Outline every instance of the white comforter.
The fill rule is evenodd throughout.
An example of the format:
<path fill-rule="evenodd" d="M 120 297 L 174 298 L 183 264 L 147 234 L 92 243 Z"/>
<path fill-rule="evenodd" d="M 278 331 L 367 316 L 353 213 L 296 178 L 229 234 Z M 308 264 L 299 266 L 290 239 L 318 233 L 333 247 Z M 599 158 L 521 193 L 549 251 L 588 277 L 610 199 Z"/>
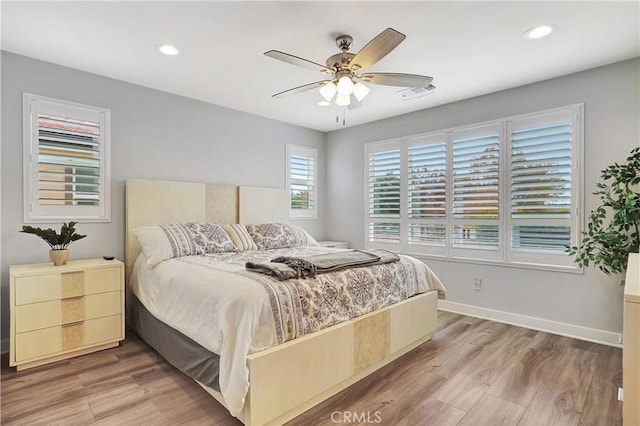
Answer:
<path fill-rule="evenodd" d="M 289 249 L 258 252 L 226 253 L 218 255 L 208 255 L 205 262 L 202 256 L 191 256 L 165 261 L 152 269 L 148 267 L 142 253 L 136 262 L 131 280 L 131 289 L 145 307 L 158 319 L 220 356 L 219 382 L 222 395 L 231 414 L 238 417 L 242 410 L 249 385 L 249 373 L 246 363 L 246 355 L 277 345 L 274 319 L 268 295 L 262 286 L 245 275 L 235 274 L 234 271 L 244 270 L 246 260 L 259 261 L 283 255 L 291 255 Z M 419 278 L 418 293 L 437 289 L 440 295 L 444 295 L 444 288 L 440 281 L 426 265 L 416 259 L 410 258 L 416 265 Z M 326 253 L 332 249 L 319 247 L 304 247 L 302 255 Z"/>

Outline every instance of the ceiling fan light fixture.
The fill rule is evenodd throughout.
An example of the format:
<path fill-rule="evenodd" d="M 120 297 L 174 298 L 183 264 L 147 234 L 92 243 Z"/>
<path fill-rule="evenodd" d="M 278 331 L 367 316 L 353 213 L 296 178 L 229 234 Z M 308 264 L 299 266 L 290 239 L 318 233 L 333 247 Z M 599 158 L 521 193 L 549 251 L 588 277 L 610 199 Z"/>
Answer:
<path fill-rule="evenodd" d="M 405 87 L 429 87 L 434 77 L 413 74 L 397 73 L 375 73 L 359 74 L 364 70 L 382 59 L 397 47 L 407 36 L 391 28 L 387 28 L 367 43 L 356 54 L 349 52 L 352 40 L 350 35 L 342 35 L 337 37 L 336 42 L 341 52 L 333 55 L 326 59 L 325 65 L 277 50 L 271 50 L 264 52 L 265 56 L 297 66 L 322 72 L 329 77 L 322 80 L 295 87 L 272 95 L 273 98 L 282 98 L 314 89 L 318 89 L 324 101 L 318 102 L 318 106 L 333 102 L 339 106 L 347 106 L 352 109 L 362 106 L 362 101 L 368 94 L 370 90 L 365 83 L 388 86 Z"/>
<path fill-rule="evenodd" d="M 319 88 L 319 91 L 322 96 L 326 101 L 330 102 L 335 94 L 336 94 L 337 90 L 336 84 L 332 82 L 328 82 L 330 83 L 325 84 Z"/>
<path fill-rule="evenodd" d="M 354 84 L 350 76 L 343 76 L 338 80 L 337 87 L 337 91 L 339 95 L 350 95 L 354 90 Z"/>
<path fill-rule="evenodd" d="M 335 103 L 340 106 L 346 106 L 350 105 L 351 101 L 350 98 L 350 94 L 342 94 L 338 93 Z"/>
<path fill-rule="evenodd" d="M 366 85 L 361 82 L 357 82 L 354 86 L 353 94 L 359 102 L 363 100 L 367 95 L 370 91 L 370 90 Z"/>

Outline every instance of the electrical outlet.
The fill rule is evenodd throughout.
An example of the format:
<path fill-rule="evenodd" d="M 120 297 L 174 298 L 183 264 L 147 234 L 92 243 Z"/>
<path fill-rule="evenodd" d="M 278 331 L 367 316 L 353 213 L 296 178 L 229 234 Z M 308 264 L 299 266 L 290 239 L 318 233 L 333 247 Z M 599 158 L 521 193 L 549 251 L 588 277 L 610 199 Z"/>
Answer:
<path fill-rule="evenodd" d="M 480 291 L 481 289 L 481 278 L 475 277 L 473 279 L 473 290 L 476 291 Z"/>
<path fill-rule="evenodd" d="M 618 344 L 619 342 L 619 344 L 623 344 L 623 335 L 621 334 L 619 334 Z"/>
<path fill-rule="evenodd" d="M 617 397 L 619 401 L 623 401 L 624 398 L 623 393 L 623 388 L 619 387 L 618 388 L 618 393 Z"/>

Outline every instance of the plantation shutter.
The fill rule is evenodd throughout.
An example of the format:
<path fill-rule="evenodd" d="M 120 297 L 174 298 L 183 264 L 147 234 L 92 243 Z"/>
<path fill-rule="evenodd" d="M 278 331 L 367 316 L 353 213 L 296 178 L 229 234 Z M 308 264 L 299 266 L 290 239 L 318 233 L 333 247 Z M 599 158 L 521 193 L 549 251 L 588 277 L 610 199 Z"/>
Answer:
<path fill-rule="evenodd" d="M 578 271 L 573 258 L 566 254 L 566 247 L 576 245 L 580 236 L 582 179 L 581 162 L 583 142 L 583 104 L 576 104 L 467 126 L 408 136 L 402 139 L 365 144 L 365 245 L 372 248 L 384 248 L 409 254 L 546 270 Z"/>
<path fill-rule="evenodd" d="M 314 149 L 290 145 L 288 148 L 288 183 L 290 199 L 290 215 L 293 217 L 316 217 L 317 207 L 316 195 L 317 191 L 316 184 L 317 169 L 316 165 L 317 159 L 317 151 Z"/>
<path fill-rule="evenodd" d="M 570 112 L 564 112 L 545 115 L 533 118 L 513 121 L 510 126 L 510 138 L 511 212 L 511 247 L 514 252 L 548 252 L 563 253 L 565 248 L 571 241 L 573 194 L 572 172 L 573 168 L 573 131 L 572 118 Z"/>
<path fill-rule="evenodd" d="M 105 221 L 109 219 L 108 140 L 109 110 L 25 94 L 25 159 L 25 222 L 43 222 L 61 220 L 94 221 Z"/>
<path fill-rule="evenodd" d="M 83 205 L 98 206 L 100 201 L 100 124 L 95 122 L 82 121 L 45 114 L 38 114 L 38 204 L 43 205 Z"/>
<path fill-rule="evenodd" d="M 499 127 L 494 125 L 452 132 L 452 168 L 453 174 L 452 197 L 452 240 L 454 249 L 459 248 L 458 255 L 465 257 L 465 250 L 474 250 L 473 257 L 496 257 L 498 254 L 481 254 L 476 250 L 483 250 L 497 253 L 499 246 L 500 171 L 500 152 Z"/>
<path fill-rule="evenodd" d="M 367 210 L 368 246 L 383 248 L 387 245 L 396 246 L 400 245 L 401 188 L 401 158 L 400 143 L 391 146 L 387 144 L 368 147 L 368 160 L 367 181 L 368 185 Z"/>
<path fill-rule="evenodd" d="M 413 252 L 425 252 L 439 254 L 443 254 L 443 250 L 430 250 L 429 247 L 446 247 L 447 179 L 447 147 L 445 134 L 439 134 L 408 141 L 407 154 L 407 189 L 408 217 L 407 242 Z"/>

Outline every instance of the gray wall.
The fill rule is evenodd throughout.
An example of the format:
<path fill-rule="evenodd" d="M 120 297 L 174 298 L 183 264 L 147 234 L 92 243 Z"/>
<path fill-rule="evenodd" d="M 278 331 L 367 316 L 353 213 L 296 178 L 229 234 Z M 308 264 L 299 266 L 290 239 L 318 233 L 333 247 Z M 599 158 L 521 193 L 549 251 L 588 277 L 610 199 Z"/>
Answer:
<path fill-rule="evenodd" d="M 325 203 L 324 179 L 324 133 L 311 130 L 76 70 L 2 51 L 1 66 L 2 103 L 1 108 L 2 129 L 1 160 L 1 252 L 2 339 L 7 339 L 9 326 L 8 297 L 9 292 L 8 265 L 48 261 L 48 248 L 44 242 L 34 236 L 17 233 L 23 223 L 22 116 L 22 93 L 27 92 L 111 109 L 112 149 L 111 166 L 112 186 L 112 222 L 106 224 L 78 224 L 78 231 L 89 236 L 71 245 L 71 259 L 113 255 L 124 259 L 124 188 L 126 179 L 136 177 L 275 187 L 285 187 L 285 144 L 292 143 L 317 148 L 319 159 L 319 219 L 296 221 L 318 239 L 324 237 L 324 211 L 322 207 Z"/>
<path fill-rule="evenodd" d="M 601 169 L 616 161 L 624 161 L 631 149 L 639 145 L 639 86 L 640 60 L 636 59 L 604 67 L 412 113 L 329 133 L 326 148 L 326 191 L 331 200 L 327 210 L 328 238 L 346 240 L 354 247 L 363 247 L 364 240 L 364 143 L 468 124 L 576 103 L 585 103 L 585 206 L 587 212 L 596 207 L 598 199 L 592 194 Z M 450 301 L 596 329 L 619 333 L 622 328 L 622 289 L 617 283 L 620 277 L 609 277 L 594 269 L 587 269 L 583 275 L 443 261 L 425 260 L 442 279 L 447 287 Z M 472 277 L 481 277 L 483 285 L 480 293 L 472 290 Z"/>
<path fill-rule="evenodd" d="M 8 264 L 48 261 L 47 248 L 38 238 L 17 233 L 22 223 L 22 91 L 110 108 L 112 112 L 112 222 L 107 224 L 79 224 L 79 230 L 90 236 L 72 245 L 72 259 L 113 254 L 124 258 L 124 184 L 127 178 L 137 177 L 283 187 L 285 180 L 285 143 L 294 143 L 317 148 L 319 156 L 320 208 L 318 220 L 298 222 L 316 237 L 348 241 L 354 248 L 364 245 L 364 143 L 576 103 L 585 102 L 585 166 L 586 210 L 594 208 L 598 199 L 591 194 L 602 168 L 615 161 L 623 160 L 631 148 L 639 145 L 639 85 L 640 63 L 638 59 L 338 131 L 325 135 L 318 132 L 28 58 L 2 52 L 2 83 L 1 209 L 1 305 L 2 339 L 8 336 Z M 619 333 L 622 327 L 622 290 L 615 277 L 608 277 L 596 270 L 588 269 L 583 275 L 441 261 L 427 260 L 447 285 L 451 301 Z M 473 292 L 471 287 L 473 277 L 483 278 L 482 292 Z"/>

